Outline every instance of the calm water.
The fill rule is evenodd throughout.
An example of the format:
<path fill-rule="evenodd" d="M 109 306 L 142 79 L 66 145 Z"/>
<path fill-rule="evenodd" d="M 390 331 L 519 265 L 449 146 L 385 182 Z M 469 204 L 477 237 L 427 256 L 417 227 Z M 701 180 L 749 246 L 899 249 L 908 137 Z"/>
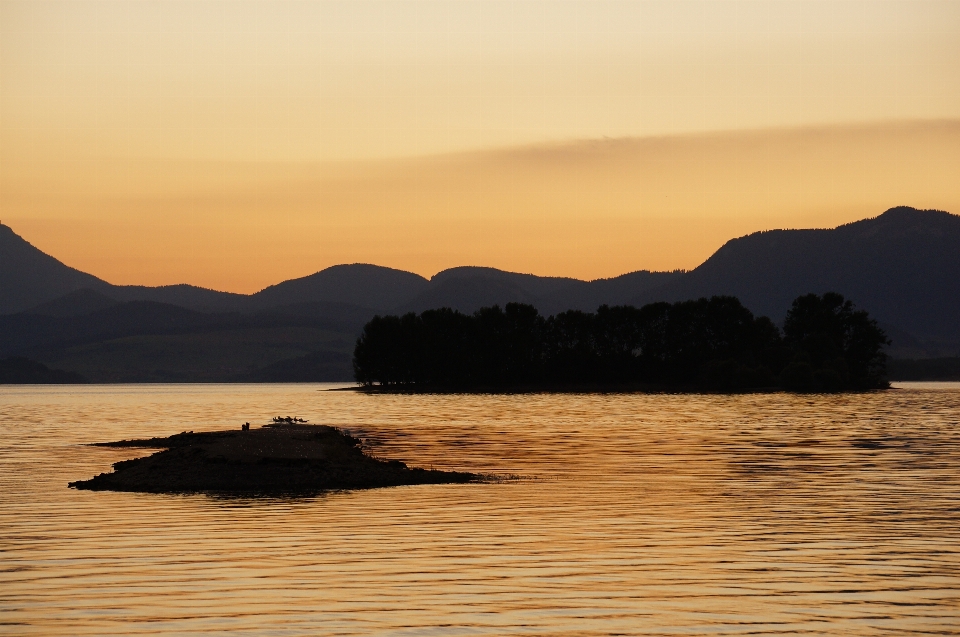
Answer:
<path fill-rule="evenodd" d="M 219 632 L 279 635 L 525 635 L 960 634 L 960 385 L 913 385 L 880 394 L 832 397 L 619 395 L 445 396 L 370 396 L 320 390 L 318 385 L 25 387 L 0 389 L 0 633 L 22 635 L 197 634 Z M 81 443 L 262 423 L 278 413 L 340 426 L 366 439 L 376 454 L 425 466 L 525 476 L 522 480 L 497 484 L 424 486 L 335 493 L 304 499 L 250 499 L 81 492 L 65 488 L 68 481 L 89 477 L 143 450 L 89 448 Z"/>

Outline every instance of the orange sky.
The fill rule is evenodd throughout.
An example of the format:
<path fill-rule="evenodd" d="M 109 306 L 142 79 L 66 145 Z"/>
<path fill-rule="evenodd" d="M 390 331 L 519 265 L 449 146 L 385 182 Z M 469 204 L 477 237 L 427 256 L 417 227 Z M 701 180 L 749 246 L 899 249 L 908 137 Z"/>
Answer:
<path fill-rule="evenodd" d="M 245 293 L 340 262 L 372 262 L 429 274 L 450 266 L 475 264 L 543 274 L 596 278 L 638 269 L 691 268 L 731 237 L 766 228 L 836 225 L 902 204 L 960 211 L 960 2 L 731 1 L 449 2 L 73 2 L 0 2 L 0 220 L 62 261 L 116 283 L 190 283 Z"/>

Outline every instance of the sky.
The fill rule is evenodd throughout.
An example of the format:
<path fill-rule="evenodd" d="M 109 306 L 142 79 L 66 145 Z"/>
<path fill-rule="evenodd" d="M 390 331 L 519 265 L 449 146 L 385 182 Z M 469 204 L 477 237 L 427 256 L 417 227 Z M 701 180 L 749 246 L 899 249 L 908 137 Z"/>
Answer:
<path fill-rule="evenodd" d="M 450 266 L 473 265 L 590 279 L 642 269 L 692 269 L 730 238 L 774 227 L 827 227 L 879 214 L 895 204 L 960 210 L 960 2 L 807 0 L 535 1 L 185 2 L 0 1 L 0 219 L 39 248 L 115 284 L 186 283 L 246 293 L 338 263 L 370 262 L 429 275 Z"/>

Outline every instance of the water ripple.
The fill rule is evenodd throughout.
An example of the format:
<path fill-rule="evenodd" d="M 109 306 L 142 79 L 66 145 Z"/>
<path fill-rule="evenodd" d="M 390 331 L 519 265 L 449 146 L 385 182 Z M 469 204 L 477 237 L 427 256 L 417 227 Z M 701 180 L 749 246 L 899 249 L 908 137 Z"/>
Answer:
<path fill-rule="evenodd" d="M 288 635 L 845 635 L 960 634 L 960 385 L 911 385 L 890 392 L 849 396 L 695 395 L 370 396 L 318 390 L 319 386 L 175 386 L 5 387 L 0 394 L 0 490 L 0 634 L 140 635 L 222 633 Z M 84 447 L 84 443 L 266 422 L 280 412 L 342 427 L 364 439 L 370 453 L 419 465 L 530 478 L 490 484 L 418 486 L 323 494 L 304 498 L 239 498 L 102 493 L 66 489 L 66 482 L 91 476 L 144 450 Z"/>

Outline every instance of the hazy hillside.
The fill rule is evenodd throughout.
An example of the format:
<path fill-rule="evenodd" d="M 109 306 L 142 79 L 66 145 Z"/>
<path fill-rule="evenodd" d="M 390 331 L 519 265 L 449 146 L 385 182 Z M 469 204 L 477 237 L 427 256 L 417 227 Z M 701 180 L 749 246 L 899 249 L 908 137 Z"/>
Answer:
<path fill-rule="evenodd" d="M 6 358 L 0 360 L 0 385 L 7 384 L 74 384 L 89 382 L 84 377 L 73 372 L 49 368 L 41 363 L 23 358 Z"/>
<path fill-rule="evenodd" d="M 676 300 L 721 294 L 737 295 L 753 312 L 781 320 L 793 299 L 803 293 L 840 292 L 868 311 L 882 323 L 922 339 L 960 341 L 960 216 L 938 211 L 899 207 L 888 210 L 879 217 L 825 230 L 780 230 L 760 232 L 730 241 L 696 269 L 654 291 L 638 295 L 632 300 L 636 304 L 657 300 Z"/>
<path fill-rule="evenodd" d="M 286 281 L 266 288 L 250 297 L 249 308 L 262 309 L 308 301 L 346 304 L 378 310 L 388 310 L 407 302 L 428 287 L 428 281 L 419 275 L 390 268 L 367 264 L 346 264 L 330 267 L 309 276 Z"/>
<path fill-rule="evenodd" d="M 181 333 L 137 335 L 37 351 L 31 357 L 53 367 L 78 373 L 92 382 L 221 382 L 246 381 L 347 381 L 352 379 L 351 357 L 355 338 L 351 335 L 308 326 L 281 326 L 277 327 L 254 327 Z M 289 361 L 301 375 L 284 374 Z M 306 363 L 312 363 L 313 376 L 302 373 L 310 368 Z"/>
<path fill-rule="evenodd" d="M 245 295 L 218 291 L 185 284 L 153 287 L 143 286 L 112 286 L 104 292 L 119 301 L 147 301 L 175 305 L 202 312 L 234 312 L 247 310 L 249 296 Z"/>
<path fill-rule="evenodd" d="M 543 294 L 545 290 L 554 290 L 560 285 L 574 279 L 554 279 L 532 275 L 509 273 L 491 268 L 471 267 L 459 267 L 440 272 L 431 279 L 428 287 L 415 298 L 394 309 L 401 313 L 409 311 L 420 312 L 427 309 L 447 307 L 470 313 L 483 306 L 503 305 L 509 302 L 521 302 L 541 306 L 544 300 Z"/>
<path fill-rule="evenodd" d="M 156 287 L 136 286 L 115 286 L 96 277 L 67 266 L 51 256 L 44 253 L 15 233 L 7 226 L 0 224 L 0 315 L 22 312 L 61 298 L 81 290 L 91 290 L 113 301 L 151 301 L 176 305 L 200 311 L 239 311 L 247 296 L 215 291 L 188 285 L 177 285 Z M 92 297 L 88 295 L 77 295 L 60 300 L 56 310 L 39 310 L 39 313 L 55 312 L 66 315 L 84 313 Z"/>
<path fill-rule="evenodd" d="M 154 287 L 142 286 L 117 286 L 70 267 L 36 248 L 5 225 L 0 225 L 0 315 L 29 311 L 36 314 L 64 316 L 79 315 L 117 303 L 133 301 L 148 301 L 178 306 L 201 312 L 255 312 L 275 307 L 307 302 L 350 305 L 384 311 L 409 301 L 428 286 L 427 280 L 416 274 L 373 265 L 359 264 L 333 266 L 309 276 L 279 283 L 253 295 L 227 293 L 184 284 Z"/>
<path fill-rule="evenodd" d="M 671 282 L 679 280 L 685 275 L 682 271 L 664 272 L 654 272 L 642 270 L 611 278 L 594 280 L 585 285 L 577 285 L 562 289 L 549 298 L 554 308 L 553 312 L 569 309 L 577 309 L 585 311 L 595 311 L 601 304 L 616 305 L 630 304 L 638 295 L 652 292 Z"/>
<path fill-rule="evenodd" d="M 114 306 L 118 303 L 116 299 L 100 292 L 88 288 L 84 288 L 66 294 L 28 309 L 25 314 L 40 316 L 65 317 L 82 316 Z M 4 317 L 0 317 L 1 322 Z"/>
<path fill-rule="evenodd" d="M 411 301 L 396 309 L 398 311 L 421 311 L 432 308 L 449 307 L 470 313 L 481 307 L 512 302 L 521 302 L 535 305 L 545 316 L 571 309 L 592 311 L 602 304 L 625 304 L 641 293 L 655 289 L 681 276 L 681 272 L 657 272 L 639 271 L 608 279 L 601 279 L 589 282 L 571 278 L 547 277 L 507 272 L 492 268 L 464 266 L 445 270 L 432 277 L 428 288 Z"/>
<path fill-rule="evenodd" d="M 134 301 L 126 303 L 119 303 L 81 315 L 57 315 L 24 313 L 0 316 L 0 356 L 28 354 L 38 348 L 50 348 L 135 335 L 193 332 L 206 330 L 241 327 L 246 323 L 240 314 L 217 314 L 203 313 L 178 306 L 147 301 Z M 49 307 L 55 304 L 47 304 L 40 307 Z"/>
<path fill-rule="evenodd" d="M 545 316 L 568 309 L 595 310 L 600 304 L 641 304 L 724 294 L 738 296 L 753 312 L 781 321 L 793 299 L 807 292 L 839 291 L 876 317 L 894 340 L 894 354 L 903 357 L 955 356 L 960 349 L 960 216 L 900 207 L 874 218 L 827 230 L 782 230 L 762 232 L 731 240 L 693 272 L 636 272 L 593 282 L 506 272 L 484 267 L 460 267 L 442 271 L 429 280 L 413 273 L 365 264 L 338 265 L 302 278 L 283 282 L 252 295 L 231 294 L 185 285 L 157 287 L 115 286 L 71 268 L 38 250 L 3 225 L 0 233 L 0 356 L 26 356 L 88 377 L 92 381 L 350 380 L 352 346 L 363 325 L 376 313 L 399 313 L 447 306 L 469 313 L 480 307 L 517 301 L 535 305 Z"/>
<path fill-rule="evenodd" d="M 0 314 L 7 314 L 21 311 L 82 288 L 100 289 L 110 287 L 107 283 L 95 277 L 65 265 L 53 257 L 43 253 L 14 232 L 8 226 L 0 224 Z"/>
<path fill-rule="evenodd" d="M 294 305 L 313 304 L 309 312 L 316 317 L 320 313 L 335 322 L 354 322 L 360 314 L 369 319 L 374 313 L 416 311 L 438 307 L 452 307 L 469 313 L 483 306 L 520 302 L 535 304 L 545 315 L 570 309 L 592 310 L 601 304 L 623 304 L 640 294 L 679 277 L 680 273 L 635 272 L 614 278 L 588 282 L 570 278 L 548 277 L 506 272 L 492 268 L 464 266 L 445 270 L 428 280 L 417 274 L 369 264 L 348 264 L 333 266 L 308 276 L 278 283 L 252 295 L 227 293 L 184 284 L 155 287 L 139 286 L 117 286 L 71 268 L 43 253 L 3 226 L 0 260 L 0 315 L 26 311 L 32 314 L 55 316 L 80 316 L 121 302 L 150 301 L 210 313 L 238 312 L 248 314 Z"/>
<path fill-rule="evenodd" d="M 72 306 L 58 301 L 37 308 L 37 312 L 0 316 L 0 358 L 12 355 L 26 356 L 58 368 L 78 373 L 94 382 L 216 382 L 243 380 L 347 380 L 352 376 L 351 353 L 356 335 L 370 315 L 369 310 L 334 304 L 309 303 L 286 306 L 255 314 L 198 312 L 174 305 L 143 301 L 117 303 L 83 314 L 63 314 L 64 305 L 73 313 L 81 301 L 97 304 L 106 299 L 91 291 L 71 294 Z M 282 361 L 296 359 L 299 376 L 284 368 Z"/>

